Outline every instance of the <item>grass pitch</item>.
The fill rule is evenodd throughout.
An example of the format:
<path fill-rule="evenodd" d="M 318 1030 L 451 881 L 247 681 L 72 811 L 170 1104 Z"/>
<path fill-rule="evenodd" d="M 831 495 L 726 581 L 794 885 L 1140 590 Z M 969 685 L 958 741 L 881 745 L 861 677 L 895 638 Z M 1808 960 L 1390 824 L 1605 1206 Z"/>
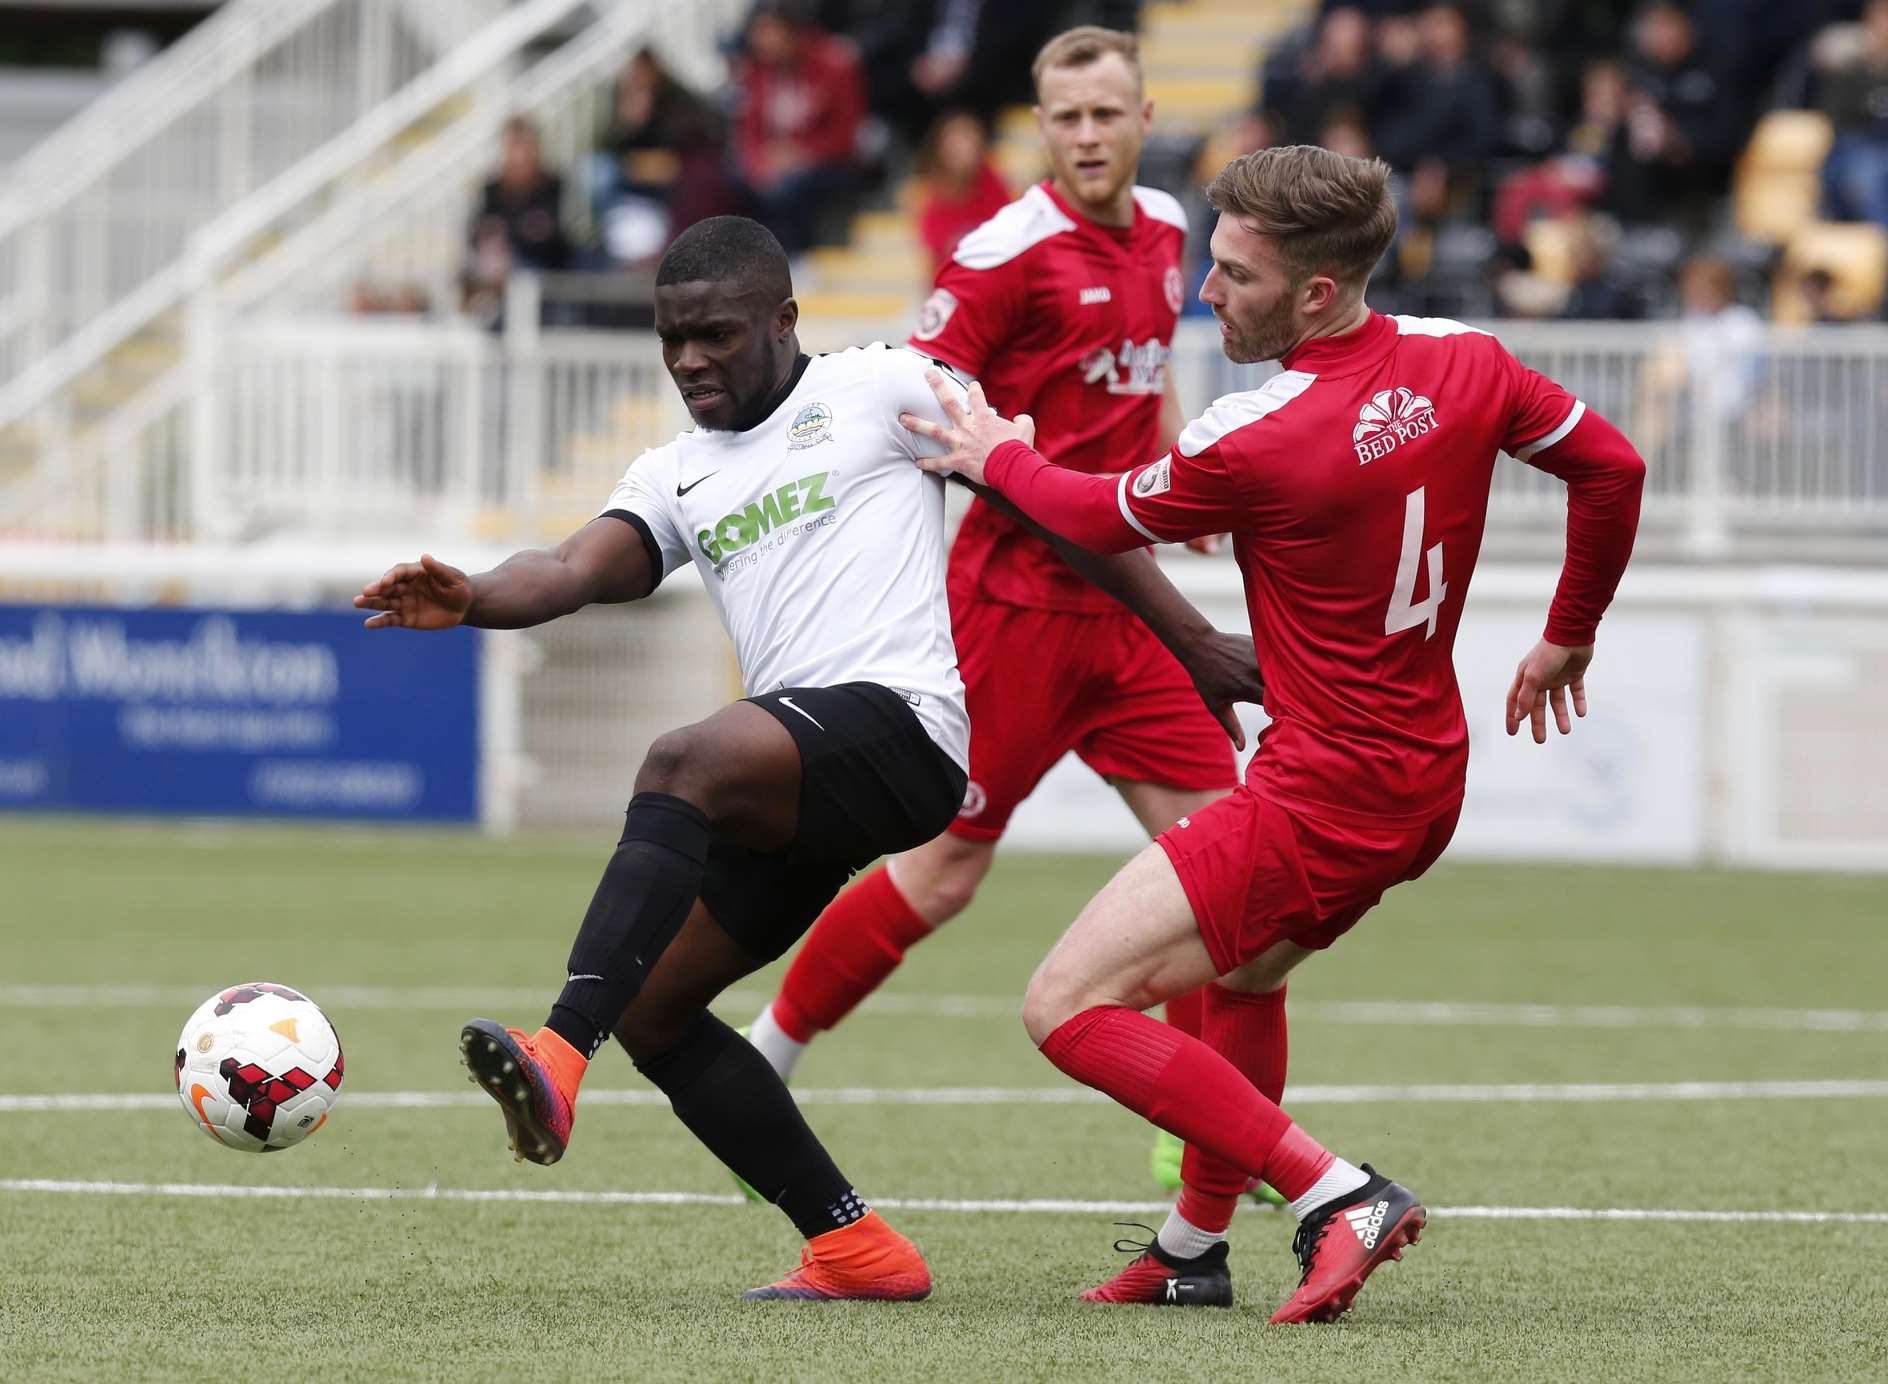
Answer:
<path fill-rule="evenodd" d="M 1294 977 L 1291 1108 L 1325 1142 L 1410 1184 L 1435 1211 L 1421 1246 L 1375 1278 L 1339 1326 L 1269 1329 L 1264 1320 L 1295 1283 L 1288 1217 L 1252 1211 L 1234 1222 L 1235 1311 L 1083 1308 L 1072 1296 L 1114 1268 L 1115 1220 L 1158 1221 L 1145 1129 L 1114 1107 L 1084 1100 L 1028 1046 L 1012 1011 L 1029 969 L 1116 860 L 1005 856 L 975 910 L 919 949 L 879 1003 L 815 1046 L 795 1081 L 811 1120 L 868 1198 L 942 1203 L 887 1211 L 927 1249 L 939 1286 L 930 1303 L 895 1307 L 736 1303 L 738 1290 L 779 1275 L 798 1253 L 792 1227 L 770 1208 L 607 1200 L 620 1192 L 722 1197 L 729 1184 L 619 1055 L 593 1073 L 572 1154 L 550 1171 L 509 1162 L 498 1117 L 456 1067 L 457 1025 L 475 1012 L 530 1026 L 541 1018 L 609 842 L 496 844 L 467 836 L 3 822 L 0 837 L 0 1379 L 259 1378 L 285 1373 L 368 1379 L 1564 1379 L 1881 1378 L 1888 1369 L 1888 880 L 1843 877 L 1448 865 L 1397 893 L 1352 936 Z M 348 1048 L 348 1077 L 338 1114 L 311 1143 L 275 1158 L 237 1156 L 194 1132 L 170 1095 L 170 1054 L 183 1017 L 213 988 L 260 977 L 302 987 L 330 1012 Z M 1824 1220 L 1569 1219 L 1571 1211 L 1836 1213 Z M 998 1200 L 1146 1204 L 1146 1209 L 979 1210 Z M 722 1008 L 738 1024 L 772 991 L 769 974 Z"/>

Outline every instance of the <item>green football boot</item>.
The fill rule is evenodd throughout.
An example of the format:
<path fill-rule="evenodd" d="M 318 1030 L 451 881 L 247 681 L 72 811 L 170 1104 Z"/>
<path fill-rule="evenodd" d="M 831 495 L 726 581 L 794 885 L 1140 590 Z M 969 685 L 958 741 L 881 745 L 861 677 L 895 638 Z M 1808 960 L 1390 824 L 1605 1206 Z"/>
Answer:
<path fill-rule="evenodd" d="M 1182 1185 L 1182 1164 L 1185 1143 L 1176 1136 L 1164 1130 L 1156 1129 L 1156 1138 L 1150 1161 L 1151 1173 L 1156 1184 L 1165 1191 L 1178 1192 Z M 1286 1206 L 1286 1199 L 1268 1184 L 1255 1178 L 1246 1190 L 1255 1205 L 1277 1209 Z"/>

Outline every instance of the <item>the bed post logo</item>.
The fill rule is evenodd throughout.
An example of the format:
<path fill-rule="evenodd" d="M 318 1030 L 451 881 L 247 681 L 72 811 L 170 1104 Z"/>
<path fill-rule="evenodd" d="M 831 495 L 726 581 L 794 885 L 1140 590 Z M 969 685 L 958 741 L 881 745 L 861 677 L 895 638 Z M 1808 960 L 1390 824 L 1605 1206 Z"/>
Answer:
<path fill-rule="evenodd" d="M 1363 408 L 1353 431 L 1354 449 L 1361 465 L 1387 456 L 1404 442 L 1432 431 L 1438 426 L 1432 401 L 1404 387 L 1378 392 Z"/>

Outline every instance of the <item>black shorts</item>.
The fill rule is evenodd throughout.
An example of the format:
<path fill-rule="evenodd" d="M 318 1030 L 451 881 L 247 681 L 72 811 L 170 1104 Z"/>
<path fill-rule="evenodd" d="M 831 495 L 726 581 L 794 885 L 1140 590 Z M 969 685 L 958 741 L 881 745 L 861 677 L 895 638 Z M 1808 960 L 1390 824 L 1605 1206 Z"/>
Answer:
<path fill-rule="evenodd" d="M 798 826 L 793 841 L 781 853 L 760 853 L 737 845 L 716 834 L 711 839 L 700 897 L 722 929 L 747 948 L 770 959 L 783 955 L 805 932 L 853 874 L 881 856 L 911 849 L 940 835 L 956 816 L 967 790 L 967 775 L 931 738 L 903 696 L 877 683 L 855 682 L 829 687 L 788 688 L 746 699 L 778 718 L 797 742 L 802 763 Z"/>

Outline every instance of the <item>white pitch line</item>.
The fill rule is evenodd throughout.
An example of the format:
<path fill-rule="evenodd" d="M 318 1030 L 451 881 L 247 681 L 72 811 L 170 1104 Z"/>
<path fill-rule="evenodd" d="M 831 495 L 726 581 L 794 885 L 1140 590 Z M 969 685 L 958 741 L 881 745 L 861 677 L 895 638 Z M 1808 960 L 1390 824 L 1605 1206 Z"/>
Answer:
<path fill-rule="evenodd" d="M 744 1206 L 738 1195 L 659 1191 L 478 1189 L 422 1187 L 269 1186 L 175 1182 L 150 1183 L 23 1178 L 0 1180 L 0 1192 L 52 1195 L 136 1196 L 231 1199 L 480 1202 L 637 1206 Z M 1689 1223 L 1888 1224 L 1888 1212 L 1626 1208 L 1475 1206 L 1428 1208 L 1430 1215 L 1450 1219 L 1667 1222 Z M 999 1213 L 1111 1215 L 1160 1213 L 1170 1209 L 1167 1202 L 1052 1199 L 873 1198 L 872 1204 L 883 1209 L 961 1214 Z"/>
<path fill-rule="evenodd" d="M 1287 1106 L 1408 1102 L 1435 1103 L 1582 1103 L 1748 1099 L 1888 1099 L 1888 1080 L 1829 1079 L 1801 1081 L 1622 1083 L 1389 1084 L 1309 1085 L 1287 1088 Z M 978 1106 L 1107 1104 L 1110 1098 L 1087 1087 L 1072 1085 L 1032 1087 L 859 1087 L 803 1088 L 793 1092 L 797 1103 L 809 1106 Z M 163 1110 L 179 1105 L 174 1094 L 146 1093 L 64 1093 L 0 1095 L 0 1113 L 64 1113 Z M 346 1092 L 343 1103 L 350 1109 L 389 1109 L 483 1107 L 488 1098 L 477 1090 Z M 664 1107 L 668 1099 L 653 1090 L 587 1089 L 582 1096 L 586 1106 Z"/>
<path fill-rule="evenodd" d="M 1289 1006 L 1295 1021 L 1353 1026 L 1472 1027 L 1729 1030 L 1888 1033 L 1888 1010 L 1683 1006 L 1564 1005 L 1435 1001 L 1302 1001 Z M 460 1012 L 541 1009 L 551 991 L 544 988 L 342 986 L 315 987 L 315 999 L 341 1016 L 348 1010 L 442 1010 Z M 0 1008 L 166 1007 L 189 1011 L 208 993 L 176 986 L 139 985 L 0 985 Z M 890 994 L 869 997 L 860 1012 L 887 1017 L 1017 1020 L 1021 996 Z M 757 1009 L 773 997 L 758 991 L 734 990 L 720 997 L 720 1009 Z"/>

